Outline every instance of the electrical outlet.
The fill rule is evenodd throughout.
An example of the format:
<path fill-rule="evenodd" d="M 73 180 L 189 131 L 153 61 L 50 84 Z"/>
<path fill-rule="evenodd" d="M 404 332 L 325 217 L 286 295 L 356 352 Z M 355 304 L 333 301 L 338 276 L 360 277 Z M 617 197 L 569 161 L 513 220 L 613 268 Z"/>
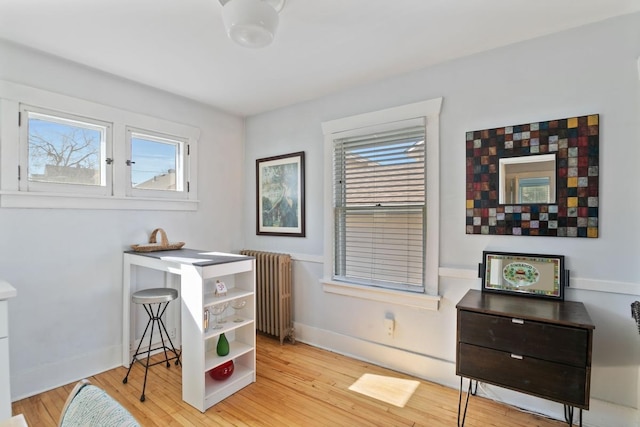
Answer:
<path fill-rule="evenodd" d="M 176 337 L 176 329 L 174 328 L 172 328 L 169 333 L 169 337 L 172 339 L 175 339 Z"/>
<path fill-rule="evenodd" d="M 394 331 L 395 327 L 395 321 L 393 318 L 387 317 L 384 320 L 385 330 L 386 328 L 387 333 L 389 336 L 393 336 Z"/>

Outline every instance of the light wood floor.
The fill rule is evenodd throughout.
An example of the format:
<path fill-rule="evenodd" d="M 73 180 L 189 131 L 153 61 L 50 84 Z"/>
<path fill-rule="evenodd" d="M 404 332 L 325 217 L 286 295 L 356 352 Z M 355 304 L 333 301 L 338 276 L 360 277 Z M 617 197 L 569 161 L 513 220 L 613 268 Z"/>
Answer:
<path fill-rule="evenodd" d="M 131 412 L 143 426 L 276 426 L 456 426 L 458 391 L 422 380 L 406 406 L 401 408 L 349 390 L 350 386 L 365 373 L 391 376 L 396 378 L 415 379 L 406 375 L 300 343 L 280 345 L 278 340 L 258 335 L 257 356 L 257 381 L 209 409 L 203 414 L 181 400 L 180 381 L 181 368 L 173 365 L 168 370 L 163 364 L 152 367 L 148 378 L 145 403 L 139 401 L 144 368 L 136 364 L 126 385 L 121 382 L 127 370 L 121 367 L 90 377 L 91 382 L 103 388 Z M 526 413 L 474 395 L 470 400 L 465 426 L 523 427 L 527 426 L 550 427 L 567 426 L 561 422 Z M 13 414 L 23 413 L 30 426 L 44 427 L 55 426 L 67 396 L 75 383 L 12 403 Z"/>

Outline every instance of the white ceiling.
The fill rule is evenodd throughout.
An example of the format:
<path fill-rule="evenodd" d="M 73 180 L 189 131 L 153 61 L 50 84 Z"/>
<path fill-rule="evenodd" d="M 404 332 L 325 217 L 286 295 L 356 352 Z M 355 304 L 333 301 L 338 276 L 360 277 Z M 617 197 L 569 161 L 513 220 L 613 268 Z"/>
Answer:
<path fill-rule="evenodd" d="M 640 11 L 640 0 L 287 0 L 280 16 L 280 26 L 273 44 L 258 51 L 234 45 L 226 36 L 221 17 L 221 4 L 215 0 L 0 0 L 0 37 L 120 76 L 199 101 L 239 115 L 251 115 L 315 98 L 350 87 L 418 69 L 459 57 L 620 15 Z"/>

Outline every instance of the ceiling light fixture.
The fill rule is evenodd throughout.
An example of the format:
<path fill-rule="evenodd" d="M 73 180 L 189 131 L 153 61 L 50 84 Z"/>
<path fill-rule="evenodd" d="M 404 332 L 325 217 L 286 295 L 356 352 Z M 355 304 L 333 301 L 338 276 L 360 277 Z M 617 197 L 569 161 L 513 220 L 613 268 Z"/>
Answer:
<path fill-rule="evenodd" d="M 223 21 L 229 38 L 244 47 L 257 48 L 263 47 L 269 45 L 274 39 L 279 20 L 278 14 L 284 6 L 285 0 L 219 0 L 223 7 L 222 12 Z"/>

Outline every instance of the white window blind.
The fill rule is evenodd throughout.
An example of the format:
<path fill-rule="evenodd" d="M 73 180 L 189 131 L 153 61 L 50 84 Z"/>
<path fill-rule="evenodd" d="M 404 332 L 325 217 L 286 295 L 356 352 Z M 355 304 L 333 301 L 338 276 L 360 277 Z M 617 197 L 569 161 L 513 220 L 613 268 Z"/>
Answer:
<path fill-rule="evenodd" d="M 334 278 L 360 284 L 420 292 L 424 292 L 426 210 L 425 155 L 425 125 L 423 119 L 412 119 L 384 126 L 382 130 L 369 128 L 338 135 L 334 138 L 334 205 L 335 243 Z"/>

